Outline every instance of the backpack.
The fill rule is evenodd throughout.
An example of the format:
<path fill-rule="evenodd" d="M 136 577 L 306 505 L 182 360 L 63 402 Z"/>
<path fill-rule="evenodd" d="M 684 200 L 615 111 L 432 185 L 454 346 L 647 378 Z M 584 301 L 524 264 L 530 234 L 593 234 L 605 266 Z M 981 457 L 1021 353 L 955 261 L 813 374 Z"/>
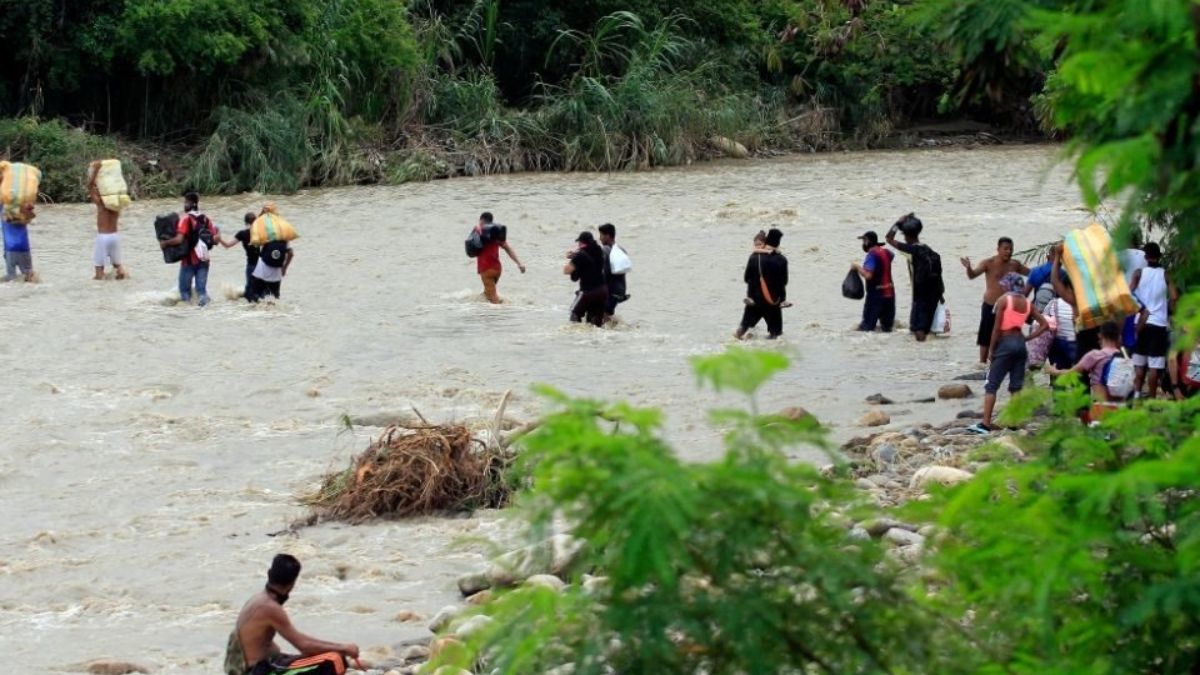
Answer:
<path fill-rule="evenodd" d="M 1101 382 L 1106 388 L 1110 397 L 1115 399 L 1122 400 L 1129 398 L 1134 392 L 1134 384 L 1135 370 L 1132 362 L 1123 349 L 1113 355 L 1106 364 L 1102 373 Z"/>
<path fill-rule="evenodd" d="M 945 289 L 942 277 L 943 274 L 940 255 L 925 244 L 917 244 L 911 254 L 913 281 L 914 290 L 923 297 L 941 297 Z"/>
<path fill-rule="evenodd" d="M 470 258 L 476 258 L 482 253 L 485 247 L 485 242 L 482 233 L 477 229 L 472 229 L 465 241 L 465 247 L 466 255 Z"/>
<path fill-rule="evenodd" d="M 204 213 L 198 213 L 189 216 L 192 220 L 188 232 L 188 245 L 189 250 L 194 249 L 198 243 L 204 243 L 206 248 L 211 249 L 214 247 L 215 237 L 211 221 Z"/>
<path fill-rule="evenodd" d="M 282 267 L 286 260 L 286 256 L 288 249 L 288 243 L 281 241 L 274 241 L 266 244 L 261 247 L 260 258 L 267 267 L 278 268 Z"/>
<path fill-rule="evenodd" d="M 498 242 L 502 243 L 507 241 L 507 229 L 505 225 L 493 222 L 486 225 L 483 229 L 483 239 L 485 244 Z"/>

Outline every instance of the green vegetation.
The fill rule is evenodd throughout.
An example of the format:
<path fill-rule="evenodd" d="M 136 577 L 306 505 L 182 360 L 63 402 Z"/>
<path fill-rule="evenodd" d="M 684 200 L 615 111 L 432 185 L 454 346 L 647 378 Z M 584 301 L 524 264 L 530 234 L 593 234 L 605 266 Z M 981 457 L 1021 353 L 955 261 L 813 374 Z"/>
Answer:
<path fill-rule="evenodd" d="M 230 0 L 129 0 L 119 3 L 30 1 L 0 13 L 0 37 L 8 48 L 0 69 L 0 115 L 44 120 L 43 130 L 121 138 L 117 152 L 133 168 L 163 175 L 137 189 L 142 196 L 189 186 L 208 192 L 293 191 L 305 186 L 404 181 L 435 176 L 531 170 L 618 170 L 685 163 L 719 154 L 729 138 L 753 151 L 865 146 L 883 140 L 896 125 L 991 109 L 943 105 L 957 72 L 953 54 L 936 43 L 933 29 L 913 19 L 917 5 L 877 1 L 781 0 L 413 0 L 312 0 L 247 3 Z M 80 190 L 75 171 L 67 181 L 46 184 L 51 199 L 74 199 Z M 19 156 L 25 140 L 0 145 L 0 154 Z M 76 161 L 66 153 L 50 163 Z M 1011 94 L 1027 100 L 1031 90 Z"/>

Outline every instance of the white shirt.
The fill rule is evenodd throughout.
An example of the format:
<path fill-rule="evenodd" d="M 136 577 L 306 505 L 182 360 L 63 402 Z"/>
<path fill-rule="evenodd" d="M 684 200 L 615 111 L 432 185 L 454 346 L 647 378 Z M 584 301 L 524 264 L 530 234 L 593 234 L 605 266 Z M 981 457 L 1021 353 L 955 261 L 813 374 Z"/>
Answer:
<path fill-rule="evenodd" d="M 1165 275 L 1165 270 L 1161 267 L 1146 267 L 1141 270 L 1139 283 L 1135 294 L 1138 299 L 1149 312 L 1147 323 L 1150 325 L 1164 327 L 1168 326 L 1168 297 L 1169 291 Z"/>
<path fill-rule="evenodd" d="M 1147 268 L 1147 264 L 1144 252 L 1138 249 L 1128 249 L 1121 252 L 1121 263 L 1127 284 L 1131 286 L 1134 273 L 1139 269 Z"/>
<path fill-rule="evenodd" d="M 273 267 L 268 265 L 260 258 L 252 272 L 252 276 L 266 282 L 280 282 L 283 277 L 283 267 Z"/>

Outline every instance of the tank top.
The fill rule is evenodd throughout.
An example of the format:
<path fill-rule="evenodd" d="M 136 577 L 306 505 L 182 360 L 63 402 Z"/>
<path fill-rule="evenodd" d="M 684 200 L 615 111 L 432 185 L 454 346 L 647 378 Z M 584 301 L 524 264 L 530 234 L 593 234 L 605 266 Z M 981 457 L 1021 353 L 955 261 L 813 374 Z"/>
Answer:
<path fill-rule="evenodd" d="M 1051 301 L 1053 310 L 1057 323 L 1055 337 L 1070 342 L 1076 342 L 1076 330 L 1074 322 L 1074 310 L 1070 304 L 1066 301 L 1061 299 Z"/>
<path fill-rule="evenodd" d="M 1161 267 L 1146 267 L 1141 270 L 1136 296 L 1149 312 L 1147 323 L 1154 326 L 1166 327 L 1168 323 L 1168 289 L 1165 276 L 1165 270 Z"/>
<path fill-rule="evenodd" d="M 1003 331 L 1021 329 L 1024 325 L 1031 311 L 1032 306 L 1027 301 L 1026 308 L 1023 312 L 1016 310 L 1013 306 L 1015 294 L 1007 294 L 1002 308 L 998 306 L 996 310 L 1000 312 L 1000 330 Z"/>

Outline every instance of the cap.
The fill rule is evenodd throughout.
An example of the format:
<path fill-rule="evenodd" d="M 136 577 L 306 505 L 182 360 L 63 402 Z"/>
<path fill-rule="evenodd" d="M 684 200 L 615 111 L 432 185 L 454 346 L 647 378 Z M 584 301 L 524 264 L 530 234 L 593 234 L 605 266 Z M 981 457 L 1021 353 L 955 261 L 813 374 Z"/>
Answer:
<path fill-rule="evenodd" d="M 869 244 L 874 245 L 878 244 L 879 242 L 878 236 L 876 232 L 872 231 L 867 231 L 862 235 L 858 238 Z"/>
<path fill-rule="evenodd" d="M 782 231 L 776 228 L 771 228 L 766 235 L 765 243 L 771 247 L 776 248 L 780 245 L 783 235 Z"/>
<path fill-rule="evenodd" d="M 582 231 L 579 235 L 575 241 L 582 243 L 591 243 L 595 241 L 594 237 L 590 231 Z"/>

